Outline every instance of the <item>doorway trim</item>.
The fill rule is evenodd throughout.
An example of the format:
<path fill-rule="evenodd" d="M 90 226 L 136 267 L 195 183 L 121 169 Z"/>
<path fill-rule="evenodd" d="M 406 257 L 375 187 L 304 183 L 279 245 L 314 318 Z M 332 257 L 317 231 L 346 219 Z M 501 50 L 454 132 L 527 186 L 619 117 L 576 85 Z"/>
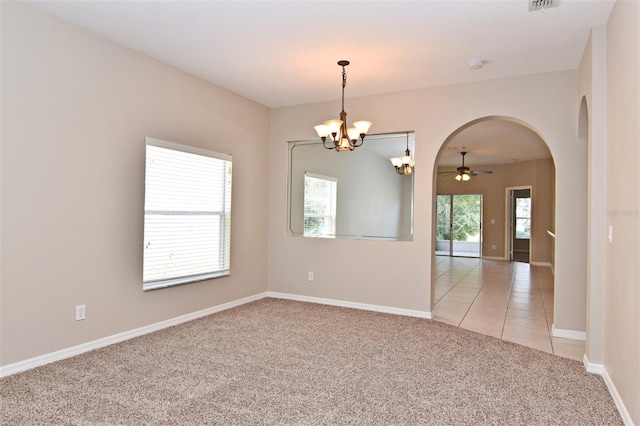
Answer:
<path fill-rule="evenodd" d="M 513 219 L 512 214 L 514 214 L 511 199 L 512 191 L 528 189 L 530 191 L 530 195 L 533 207 L 533 189 L 532 185 L 526 185 L 522 186 L 505 187 L 505 251 L 504 255 L 506 260 L 513 261 L 512 232 L 514 232 L 513 227 Z M 531 255 L 533 251 L 533 240 L 530 238 L 529 245 L 529 263 L 531 263 Z M 533 224 L 534 219 L 533 208 L 531 210 L 531 224 Z"/>

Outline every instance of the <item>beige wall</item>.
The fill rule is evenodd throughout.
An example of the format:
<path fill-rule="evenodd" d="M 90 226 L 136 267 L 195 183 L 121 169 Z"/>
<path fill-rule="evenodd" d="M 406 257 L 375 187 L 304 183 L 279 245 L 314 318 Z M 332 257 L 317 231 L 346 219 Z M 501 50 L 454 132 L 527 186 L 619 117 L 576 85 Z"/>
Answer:
<path fill-rule="evenodd" d="M 16 2 L 2 2 L 2 64 L 1 263 L 1 321 L 0 364 L 5 365 L 266 291 L 267 203 L 269 109 Z M 231 154 L 234 162 L 231 277 L 149 292 L 142 292 L 142 259 L 145 135 Z M 74 315 L 76 304 L 86 304 L 86 320 L 75 322 Z"/>
<path fill-rule="evenodd" d="M 577 96 L 577 71 L 567 71 L 367 97 L 346 100 L 345 108 L 352 118 L 373 120 L 372 132 L 381 133 L 413 129 L 416 133 L 415 155 L 416 159 L 414 217 L 414 240 L 410 242 L 355 241 L 351 240 L 316 240 L 286 236 L 287 141 L 312 139 L 314 122 L 335 116 L 340 109 L 338 102 L 320 103 L 272 110 L 271 122 L 269 240 L 269 289 L 274 291 L 427 312 L 431 310 L 431 275 L 434 198 L 434 169 L 439 150 L 450 134 L 463 125 L 482 117 L 497 116 L 511 117 L 526 123 L 543 138 L 549 147 L 556 165 L 556 274 L 555 326 L 560 329 L 584 331 L 586 295 L 586 147 L 577 144 L 575 103 Z M 315 281 L 312 285 L 306 281 L 308 271 L 315 271 Z"/>
<path fill-rule="evenodd" d="M 640 162 L 640 1 L 618 1 L 614 7 L 607 26 L 607 78 L 606 135 L 607 139 L 606 206 L 606 227 L 613 227 L 613 243 L 606 243 L 605 310 L 605 342 L 604 365 L 628 411 L 633 424 L 640 424 L 640 256 L 640 170 L 637 166 Z"/>
<path fill-rule="evenodd" d="M 458 182 L 451 176 L 439 177 L 437 183 L 437 194 L 483 194 L 483 234 L 482 253 L 484 257 L 508 258 L 506 243 L 507 226 L 506 221 L 506 188 L 521 186 L 532 186 L 532 207 L 531 262 L 536 263 L 552 263 L 552 245 L 553 241 L 546 231 L 548 229 L 553 231 L 552 219 L 554 214 L 553 205 L 555 178 L 555 172 L 553 162 L 550 158 L 546 160 L 535 160 L 502 165 L 482 165 L 481 170 L 493 170 L 492 174 L 476 176 L 467 182 Z M 494 244 L 496 249 L 491 249 Z"/>

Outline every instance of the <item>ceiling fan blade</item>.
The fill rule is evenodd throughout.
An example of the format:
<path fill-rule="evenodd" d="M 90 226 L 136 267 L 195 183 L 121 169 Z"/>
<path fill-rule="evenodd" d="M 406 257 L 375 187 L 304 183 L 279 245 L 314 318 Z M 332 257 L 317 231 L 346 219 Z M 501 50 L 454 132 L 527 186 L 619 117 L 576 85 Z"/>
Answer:
<path fill-rule="evenodd" d="M 476 175 L 479 174 L 491 174 L 492 172 L 493 171 L 483 170 L 475 170 L 469 173 Z"/>
<path fill-rule="evenodd" d="M 455 171 L 445 171 L 441 172 L 438 172 L 439 175 L 443 176 L 447 176 L 452 175 L 458 173 Z"/>

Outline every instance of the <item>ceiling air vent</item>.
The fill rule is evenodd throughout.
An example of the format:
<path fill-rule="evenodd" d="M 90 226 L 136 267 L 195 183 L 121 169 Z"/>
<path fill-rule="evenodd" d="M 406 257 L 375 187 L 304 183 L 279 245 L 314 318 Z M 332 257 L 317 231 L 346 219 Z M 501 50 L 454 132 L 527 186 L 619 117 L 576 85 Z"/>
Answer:
<path fill-rule="evenodd" d="M 529 0 L 529 10 L 530 12 L 535 11 L 556 7 L 560 4 L 560 0 Z"/>

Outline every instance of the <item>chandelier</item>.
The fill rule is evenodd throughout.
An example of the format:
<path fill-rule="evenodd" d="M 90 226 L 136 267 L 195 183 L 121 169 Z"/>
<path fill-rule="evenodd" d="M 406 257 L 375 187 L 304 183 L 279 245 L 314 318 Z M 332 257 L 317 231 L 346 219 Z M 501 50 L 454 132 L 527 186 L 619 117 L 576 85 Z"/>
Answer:
<path fill-rule="evenodd" d="M 342 67 L 342 109 L 340 113 L 340 119 L 324 121 L 324 124 L 314 126 L 314 128 L 323 142 L 324 148 L 329 149 L 334 149 L 337 151 L 352 151 L 363 144 L 366 135 L 372 123 L 368 121 L 355 121 L 352 128 L 347 128 L 346 121 L 347 114 L 344 110 L 344 91 L 346 84 L 346 74 L 345 67 L 349 65 L 349 61 L 345 60 L 340 60 L 337 64 Z M 331 138 L 328 145 L 326 139 Z"/>
<path fill-rule="evenodd" d="M 407 144 L 405 154 L 404 156 L 391 158 L 390 160 L 395 169 L 398 174 L 405 175 L 412 175 L 415 164 L 415 162 L 410 152 L 409 147 L 409 135 L 407 132 Z"/>

